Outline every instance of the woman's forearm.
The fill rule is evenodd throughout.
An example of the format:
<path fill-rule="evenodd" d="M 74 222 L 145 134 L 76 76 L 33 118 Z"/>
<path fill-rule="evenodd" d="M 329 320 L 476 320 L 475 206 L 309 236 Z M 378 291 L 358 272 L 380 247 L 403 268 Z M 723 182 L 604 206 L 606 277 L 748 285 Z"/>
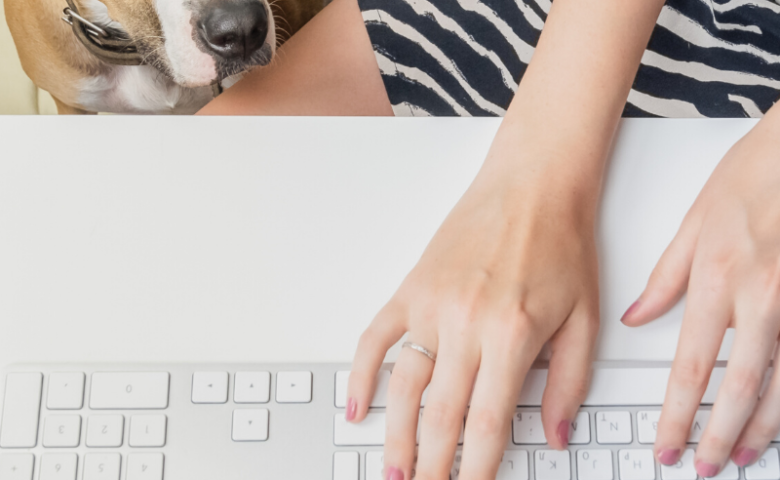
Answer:
<path fill-rule="evenodd" d="M 505 118 L 486 162 L 485 169 L 511 175 L 515 186 L 524 191 L 542 189 L 548 201 L 560 201 L 594 210 L 598 199 L 605 162 L 617 125 L 643 53 L 665 0 L 555 0 L 533 58 Z"/>

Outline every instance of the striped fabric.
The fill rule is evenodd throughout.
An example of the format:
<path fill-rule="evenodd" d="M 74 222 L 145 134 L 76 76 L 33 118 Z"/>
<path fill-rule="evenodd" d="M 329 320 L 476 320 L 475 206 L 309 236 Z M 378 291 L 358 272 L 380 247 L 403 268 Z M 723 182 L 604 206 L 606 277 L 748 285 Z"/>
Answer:
<path fill-rule="evenodd" d="M 358 0 L 389 97 L 397 116 L 503 116 L 532 55 L 551 5 L 551 0 Z M 780 0 L 668 0 L 659 18 L 624 111 L 626 117 L 761 117 L 780 97 Z"/>

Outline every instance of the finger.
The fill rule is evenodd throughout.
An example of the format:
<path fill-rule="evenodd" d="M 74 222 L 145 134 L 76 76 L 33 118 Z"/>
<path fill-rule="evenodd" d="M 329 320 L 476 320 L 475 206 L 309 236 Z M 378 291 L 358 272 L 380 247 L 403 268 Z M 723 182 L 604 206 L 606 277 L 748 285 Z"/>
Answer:
<path fill-rule="evenodd" d="M 771 334 L 764 329 L 754 328 L 738 328 L 736 333 L 724 379 L 718 392 L 711 415 L 696 452 L 695 464 L 698 473 L 703 477 L 711 477 L 717 474 L 726 463 L 739 435 L 755 408 L 772 352 L 776 343 L 777 331 L 773 328 Z"/>
<path fill-rule="evenodd" d="M 463 428 L 466 411 L 479 363 L 479 350 L 475 347 L 469 348 L 465 342 L 469 337 L 465 335 L 456 340 L 454 335 L 448 335 L 441 340 L 439 354 L 423 412 L 417 466 L 417 479 L 433 479 L 448 478 L 461 432 Z"/>
<path fill-rule="evenodd" d="M 392 372 L 388 393 L 388 403 L 386 411 L 386 431 L 384 455 L 385 478 L 400 479 L 411 479 L 415 458 L 417 429 L 422 395 L 430 381 L 434 366 L 434 362 L 419 352 L 408 348 L 403 348 Z M 418 336 L 410 336 L 414 342 L 427 347 L 436 344 L 433 340 Z M 402 472 L 404 476 L 393 475 L 393 470 Z"/>
<path fill-rule="evenodd" d="M 707 385 L 732 314 L 732 308 L 728 296 L 724 294 L 726 287 L 721 280 L 719 285 L 715 275 L 706 275 L 707 272 L 694 270 L 679 341 L 668 384 L 655 445 L 656 455 L 661 464 L 672 465 L 677 462 L 686 445 L 693 418 L 699 406 Z"/>
<path fill-rule="evenodd" d="M 775 289 L 772 289 L 769 294 L 762 297 L 753 295 L 738 302 L 736 312 L 736 333 L 724 379 L 717 396 L 710 419 L 701 439 L 696 455 L 697 469 L 701 472 L 719 471 L 721 467 L 728 459 L 737 441 L 757 407 L 760 393 L 772 354 L 776 347 L 780 326 L 777 321 L 779 317 Z M 751 288 L 750 293 L 761 292 L 761 289 Z M 746 457 L 749 452 L 745 451 L 742 456 Z"/>
<path fill-rule="evenodd" d="M 460 478 L 491 480 L 496 478 L 498 468 L 509 438 L 511 419 L 516 407 L 519 392 L 528 370 L 542 346 L 536 343 L 530 333 L 516 331 L 499 333 L 490 340 L 491 348 L 483 350 L 481 363 L 466 423 L 464 446 L 460 471 Z"/>
<path fill-rule="evenodd" d="M 650 276 L 647 286 L 637 301 L 632 304 L 624 314 L 621 320 L 625 325 L 633 327 L 644 325 L 666 313 L 679 301 L 687 289 L 699 229 L 686 220 L 680 230 L 663 254 Z"/>
<path fill-rule="evenodd" d="M 345 417 L 347 421 L 360 422 L 365 418 L 374 394 L 377 373 L 381 366 L 387 352 L 403 335 L 407 329 L 406 312 L 400 305 L 390 302 L 382 309 L 361 336 L 353 362 L 348 384 L 347 403 Z"/>
<path fill-rule="evenodd" d="M 756 409 L 742 433 L 741 437 L 732 453 L 731 457 L 735 464 L 741 467 L 749 465 L 755 462 L 771 441 L 775 439 L 780 429 L 780 411 L 777 407 L 780 403 L 780 369 L 776 365 L 767 389 L 760 399 Z"/>
<path fill-rule="evenodd" d="M 548 377 L 542 401 L 542 418 L 548 444 L 554 449 L 563 449 L 567 447 L 572 429 L 572 424 L 587 394 L 592 368 L 593 351 L 598 330 L 599 319 L 597 310 L 589 307 L 577 307 L 570 317 L 551 342 L 552 353 L 548 373 Z"/>

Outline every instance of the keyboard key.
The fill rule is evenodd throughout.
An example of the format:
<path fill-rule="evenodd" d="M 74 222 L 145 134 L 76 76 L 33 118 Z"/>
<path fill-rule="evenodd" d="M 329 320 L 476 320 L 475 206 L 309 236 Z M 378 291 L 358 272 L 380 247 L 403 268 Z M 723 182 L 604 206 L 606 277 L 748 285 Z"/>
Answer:
<path fill-rule="evenodd" d="M 271 376 L 269 372 L 239 372 L 235 374 L 234 397 L 234 403 L 251 404 L 269 403 L 270 399 L 270 384 Z"/>
<path fill-rule="evenodd" d="M 655 410 L 653 411 L 641 411 L 637 413 L 637 421 L 638 441 L 642 444 L 654 444 L 656 439 L 658 422 L 660 418 L 661 410 Z"/>
<path fill-rule="evenodd" d="M 128 455 L 128 463 L 126 480 L 163 480 L 164 461 L 164 457 L 162 453 L 151 453 L 149 454 L 132 454 Z"/>
<path fill-rule="evenodd" d="M 122 446 L 123 442 L 124 426 L 124 417 L 121 415 L 94 415 L 87 419 L 86 445 L 89 447 L 107 447 L 114 448 Z"/>
<path fill-rule="evenodd" d="M 496 480 L 529 480 L 529 465 L 528 452 L 523 450 L 509 450 L 504 452 L 497 474 Z M 457 451 L 455 457 L 450 476 L 450 480 L 458 480 L 459 478 L 462 459 L 462 451 Z"/>
<path fill-rule="evenodd" d="M 778 451 L 774 448 L 769 448 L 764 453 L 760 459 L 755 463 L 745 468 L 745 476 L 746 480 L 776 480 L 780 479 L 780 462 L 778 458 Z"/>
<path fill-rule="evenodd" d="M 31 448 L 37 446 L 37 438 L 39 421 L 43 375 L 39 373 L 11 373 L 7 375 L 3 407 L 3 415 L 0 424 L 0 448 Z"/>
<path fill-rule="evenodd" d="M 513 443 L 520 445 L 543 445 L 547 443 L 546 437 L 543 427 L 540 412 L 517 412 L 513 418 Z M 586 444 L 590 443 L 590 420 L 588 412 L 579 412 L 571 425 L 569 433 L 569 444 Z"/>
<path fill-rule="evenodd" d="M 517 412 L 513 418 L 513 443 L 520 445 L 542 445 L 547 443 L 542 424 L 541 416 L 541 412 Z"/>
<path fill-rule="evenodd" d="M 105 373 L 93 373 L 90 398 L 90 408 L 102 410 L 141 409 L 164 409 L 168 407 L 168 402 L 170 375 L 166 372 L 145 372 L 141 373 L 103 372 Z"/>
<path fill-rule="evenodd" d="M 505 451 L 498 469 L 496 480 L 529 480 L 529 465 L 528 452 L 523 450 L 513 450 L 511 451 Z"/>
<path fill-rule="evenodd" d="M 711 411 L 709 410 L 700 410 L 696 412 L 691 428 L 688 440 L 688 443 L 697 443 L 701 441 L 702 436 L 710 417 Z"/>
<path fill-rule="evenodd" d="M 78 455 L 69 453 L 67 454 L 43 454 L 41 462 L 39 480 L 76 480 L 78 461 Z"/>
<path fill-rule="evenodd" d="M 631 416 L 629 412 L 625 411 L 603 411 L 596 414 L 597 443 L 602 444 L 628 444 L 632 442 L 632 433 Z"/>
<path fill-rule="evenodd" d="M 130 428 L 129 443 L 130 447 L 163 447 L 166 443 L 167 417 L 164 415 L 135 415 L 131 417 Z"/>
<path fill-rule="evenodd" d="M 377 375 L 375 392 L 370 406 L 376 408 L 383 408 L 387 406 L 387 394 L 391 372 L 388 370 L 380 370 Z M 350 371 L 340 371 L 336 373 L 336 391 L 335 406 L 338 408 L 345 408 L 347 400 L 347 391 Z"/>
<path fill-rule="evenodd" d="M 578 480 L 613 480 L 613 471 L 612 454 L 610 450 L 579 450 L 577 453 L 577 474 Z"/>
<path fill-rule="evenodd" d="M 34 454 L 0 454 L 0 480 L 32 480 L 34 465 Z"/>
<path fill-rule="evenodd" d="M 653 455 L 653 451 L 649 449 L 633 449 L 631 450 L 620 450 L 618 453 L 618 460 L 620 480 L 655 480 L 655 461 Z"/>
<path fill-rule="evenodd" d="M 99 454 L 91 453 L 84 456 L 84 467 L 83 480 L 120 480 L 121 458 L 121 454 Z"/>
<path fill-rule="evenodd" d="M 672 466 L 661 465 L 661 476 L 662 480 L 697 480 L 697 473 L 694 464 L 694 459 L 695 453 L 693 449 L 686 449 L 676 464 Z"/>
<path fill-rule="evenodd" d="M 355 424 L 345 421 L 345 414 L 336 414 L 334 417 L 334 444 L 337 446 L 383 446 L 385 437 L 385 413 L 376 412 L 372 412 L 367 414 L 366 418 L 359 424 Z"/>
<path fill-rule="evenodd" d="M 708 477 L 714 480 L 739 480 L 739 469 L 733 461 L 729 460 L 727 464 L 723 469 L 717 476 L 713 477 Z"/>
<path fill-rule="evenodd" d="M 335 452 L 333 460 L 333 480 L 359 480 L 359 456 L 358 452 Z"/>
<path fill-rule="evenodd" d="M 193 374 L 192 397 L 192 403 L 199 404 L 222 404 L 227 403 L 228 397 L 228 392 L 229 374 L 226 372 L 197 372 Z"/>
<path fill-rule="evenodd" d="M 47 400 L 47 408 L 51 410 L 79 410 L 83 407 L 84 393 L 85 377 L 84 373 L 79 372 L 77 373 L 52 373 L 49 377 L 49 382 Z"/>
<path fill-rule="evenodd" d="M 81 422 L 81 417 L 78 415 L 52 415 L 45 418 L 43 437 L 43 447 L 66 448 L 71 448 L 76 447 L 80 444 Z"/>
<path fill-rule="evenodd" d="M 366 470 L 365 475 L 366 480 L 384 480 L 383 475 L 384 462 L 383 461 L 383 451 L 372 451 L 366 453 L 365 470 Z"/>
<path fill-rule="evenodd" d="M 232 440 L 238 442 L 248 442 L 267 441 L 269 434 L 269 411 L 265 409 L 260 409 L 256 410 L 234 410 L 233 417 Z"/>
<path fill-rule="evenodd" d="M 535 480 L 570 480 L 571 474 L 570 455 L 568 450 L 563 451 L 549 450 L 537 450 L 535 453 Z"/>
<path fill-rule="evenodd" d="M 589 444 L 591 440 L 590 431 L 590 415 L 586 412 L 579 412 L 572 423 L 569 433 L 569 443 L 574 445 Z"/>
<path fill-rule="evenodd" d="M 276 402 L 280 403 L 309 403 L 312 399 L 312 373 L 303 371 L 301 372 L 278 372 L 277 379 Z"/>

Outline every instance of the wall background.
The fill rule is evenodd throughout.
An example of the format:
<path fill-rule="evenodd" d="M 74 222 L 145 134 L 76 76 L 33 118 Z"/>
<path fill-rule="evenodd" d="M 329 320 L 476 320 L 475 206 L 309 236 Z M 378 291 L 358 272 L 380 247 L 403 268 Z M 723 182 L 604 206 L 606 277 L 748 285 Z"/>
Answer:
<path fill-rule="evenodd" d="M 0 115 L 14 114 L 18 115 L 31 114 L 56 114 L 56 107 L 50 95 L 46 92 L 38 89 L 25 74 L 21 67 L 12 37 L 6 23 L 3 5 L 3 0 L 0 0 Z"/>

